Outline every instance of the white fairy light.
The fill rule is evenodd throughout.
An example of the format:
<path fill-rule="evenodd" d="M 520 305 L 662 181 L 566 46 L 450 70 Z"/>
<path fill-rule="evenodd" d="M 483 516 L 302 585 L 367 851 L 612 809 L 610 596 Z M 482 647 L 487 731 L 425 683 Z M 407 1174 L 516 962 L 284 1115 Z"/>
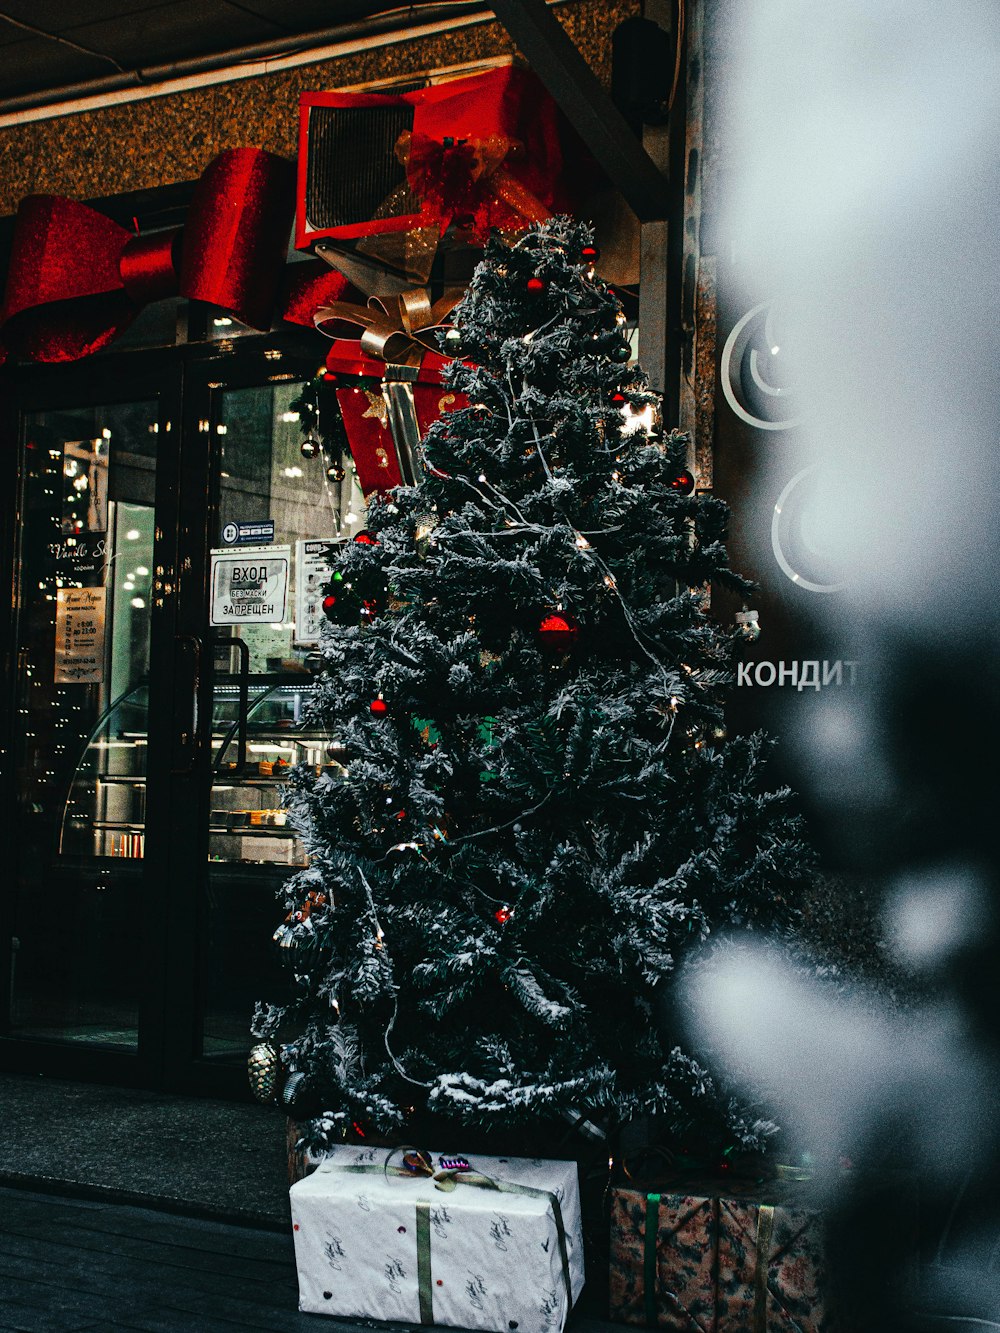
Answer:
<path fill-rule="evenodd" d="M 655 416 L 653 404 L 649 403 L 636 413 L 631 404 L 626 402 L 622 409 L 623 424 L 622 433 L 628 436 L 642 430 L 648 432 L 655 429 Z"/>

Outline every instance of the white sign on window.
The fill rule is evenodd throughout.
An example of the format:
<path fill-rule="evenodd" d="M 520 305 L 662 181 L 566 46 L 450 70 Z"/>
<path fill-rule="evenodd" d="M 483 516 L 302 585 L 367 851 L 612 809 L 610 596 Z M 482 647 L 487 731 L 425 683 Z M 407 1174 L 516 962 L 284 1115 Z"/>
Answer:
<path fill-rule="evenodd" d="M 286 545 L 240 550 L 213 551 L 211 555 L 211 622 L 213 626 L 240 624 L 276 624 L 285 621 L 289 581 L 290 547 Z"/>
<path fill-rule="evenodd" d="M 329 582 L 331 571 L 330 557 L 332 542 L 320 540 L 302 540 L 296 544 L 296 621 L 295 644 L 300 647 L 317 647 L 320 639 L 320 628 L 325 619 L 322 607 L 324 585 Z"/>
<path fill-rule="evenodd" d="M 57 588 L 56 618 L 55 683 L 101 683 L 104 678 L 104 656 L 106 591 L 105 587 Z"/>

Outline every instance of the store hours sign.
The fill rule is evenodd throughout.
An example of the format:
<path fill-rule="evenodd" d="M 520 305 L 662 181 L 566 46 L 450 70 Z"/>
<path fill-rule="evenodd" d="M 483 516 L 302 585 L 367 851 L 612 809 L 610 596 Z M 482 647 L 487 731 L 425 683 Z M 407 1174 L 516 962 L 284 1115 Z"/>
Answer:
<path fill-rule="evenodd" d="M 239 624 L 275 624 L 283 622 L 286 616 L 290 561 L 290 547 L 286 545 L 239 550 L 213 551 L 211 557 L 211 624 L 215 626 Z"/>

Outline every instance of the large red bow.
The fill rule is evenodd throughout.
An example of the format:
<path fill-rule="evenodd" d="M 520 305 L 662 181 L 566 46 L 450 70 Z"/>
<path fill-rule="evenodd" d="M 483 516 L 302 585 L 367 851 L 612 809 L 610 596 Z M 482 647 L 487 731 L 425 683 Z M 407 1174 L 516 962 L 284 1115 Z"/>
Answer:
<path fill-rule="evenodd" d="M 540 222 L 550 217 L 550 211 L 508 168 L 508 161 L 523 155 L 523 145 L 501 134 L 455 141 L 447 136 L 442 143 L 428 135 L 403 131 L 396 145 L 396 154 L 405 166 L 409 187 L 422 201 L 426 222 L 433 222 L 442 235 L 452 221 L 461 222 L 480 244 L 485 244 L 491 229 L 512 230 L 523 228 L 528 222 Z"/>
<path fill-rule="evenodd" d="M 91 354 L 115 340 L 147 303 L 177 294 L 222 308 L 252 328 L 267 329 L 283 270 L 294 205 L 294 167 L 287 161 L 255 147 L 224 151 L 210 163 L 195 189 L 184 228 L 138 237 L 94 209 L 62 196 L 32 195 L 22 201 L 18 211 L 2 317 L 2 340 L 6 348 L 39 362 L 72 361 Z"/>

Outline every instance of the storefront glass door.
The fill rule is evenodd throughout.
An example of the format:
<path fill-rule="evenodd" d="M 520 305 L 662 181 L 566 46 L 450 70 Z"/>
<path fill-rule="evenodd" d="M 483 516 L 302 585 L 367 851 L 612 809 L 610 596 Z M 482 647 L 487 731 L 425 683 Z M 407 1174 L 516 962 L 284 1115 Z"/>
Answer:
<path fill-rule="evenodd" d="M 145 842 L 149 699 L 150 615 L 159 403 L 152 397 L 137 401 L 34 410 L 24 415 L 25 466 L 12 762 L 16 778 L 17 883 L 10 940 L 10 1029 L 28 1036 L 134 1052 L 138 1046 L 142 961 L 141 866 Z"/>
<path fill-rule="evenodd" d="M 364 505 L 348 460 L 303 451 L 293 401 L 316 362 L 248 337 L 229 348 L 132 357 L 126 378 L 109 358 L 98 374 L 69 371 L 28 384 L 19 418 L 24 467 L 15 581 L 6 819 L 12 873 L 0 905 L 9 970 L 0 1058 L 7 1066 L 239 1096 L 253 1004 L 287 985 L 270 938 L 282 914 L 276 895 L 284 878 L 306 863 L 306 850 L 285 818 L 280 789 L 289 766 L 302 761 L 339 776 L 337 739 L 318 735 L 306 722 L 318 657 L 319 593 L 331 547 L 364 526 Z"/>

